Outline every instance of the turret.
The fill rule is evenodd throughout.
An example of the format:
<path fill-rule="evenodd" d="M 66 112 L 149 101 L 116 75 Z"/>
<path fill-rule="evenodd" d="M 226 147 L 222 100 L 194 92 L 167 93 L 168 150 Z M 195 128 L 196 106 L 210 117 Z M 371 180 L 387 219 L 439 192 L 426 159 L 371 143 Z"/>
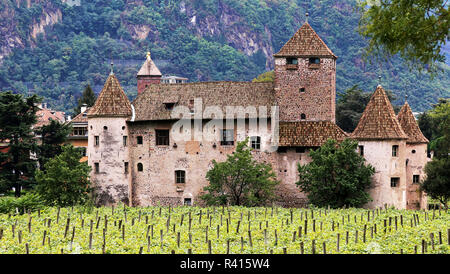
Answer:
<path fill-rule="evenodd" d="M 151 56 L 150 52 L 147 52 L 147 55 L 146 60 L 139 71 L 137 75 L 137 85 L 138 95 L 142 93 L 149 85 L 156 84 L 160 84 L 162 75 L 157 66 L 156 66 L 151 58 Z"/>

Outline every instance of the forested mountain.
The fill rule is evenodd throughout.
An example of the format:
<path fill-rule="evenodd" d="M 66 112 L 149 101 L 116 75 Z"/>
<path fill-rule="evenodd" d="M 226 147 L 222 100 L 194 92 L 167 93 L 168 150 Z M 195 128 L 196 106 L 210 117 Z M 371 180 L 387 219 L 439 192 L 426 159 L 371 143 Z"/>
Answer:
<path fill-rule="evenodd" d="M 265 71 L 273 68 L 272 54 L 276 53 L 304 22 L 306 11 L 310 14 L 308 21 L 329 47 L 338 56 L 337 67 L 337 89 L 338 93 L 357 84 L 365 91 L 373 92 L 380 76 L 382 85 L 396 94 L 399 103 L 403 102 L 405 93 L 409 95 L 408 100 L 414 111 L 424 111 L 440 97 L 450 97 L 450 68 L 442 63 L 443 71 L 432 79 L 427 75 L 409 71 L 399 58 L 393 58 L 383 63 L 370 65 L 361 58 L 365 42 L 357 32 L 359 15 L 354 8 L 357 0 L 315 0 L 311 1 L 291 0 L 110 0 L 0 0 L 0 90 L 12 90 L 23 93 L 36 93 L 44 97 L 51 107 L 71 112 L 86 84 L 90 83 L 95 92 L 99 92 L 109 72 L 110 61 L 114 60 L 114 69 L 126 92 L 132 99 L 136 94 L 136 72 L 145 59 L 145 53 L 150 50 L 153 58 L 163 74 L 173 74 L 187 77 L 192 81 L 231 80 L 236 81 L 248 81 Z"/>

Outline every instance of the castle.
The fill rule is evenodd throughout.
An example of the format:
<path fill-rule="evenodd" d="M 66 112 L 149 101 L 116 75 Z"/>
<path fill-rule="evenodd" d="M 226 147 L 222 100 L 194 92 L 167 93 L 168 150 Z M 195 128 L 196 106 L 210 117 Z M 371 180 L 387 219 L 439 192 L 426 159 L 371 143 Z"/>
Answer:
<path fill-rule="evenodd" d="M 423 136 L 407 102 L 396 116 L 383 88 L 379 85 L 374 92 L 354 132 L 346 133 L 335 124 L 336 75 L 336 62 L 337 58 L 306 21 L 287 43 L 275 55 L 275 82 L 256 83 L 250 82 L 205 82 L 174 84 L 161 83 L 162 74 L 153 62 L 149 53 L 137 76 L 138 95 L 133 102 L 129 101 L 112 70 L 95 104 L 87 111 L 88 131 L 88 163 L 92 167 L 91 178 L 99 204 L 108 205 L 122 202 L 132 206 L 165 205 L 202 205 L 200 197 L 208 183 L 204 176 L 212 166 L 212 160 L 225 161 L 228 154 L 233 153 L 237 143 L 249 137 L 252 153 L 255 159 L 271 164 L 281 182 L 277 189 L 278 198 L 275 203 L 284 206 L 307 206 L 306 196 L 294 184 L 298 180 L 297 165 L 310 162 L 308 151 L 321 146 L 330 138 L 341 141 L 347 138 L 357 139 L 359 146 L 359 152 L 376 170 L 370 192 L 373 201 L 365 206 L 371 208 L 386 205 L 410 209 L 426 207 L 426 195 L 418 190 L 418 183 L 424 176 L 423 169 L 427 161 L 427 139 Z"/>

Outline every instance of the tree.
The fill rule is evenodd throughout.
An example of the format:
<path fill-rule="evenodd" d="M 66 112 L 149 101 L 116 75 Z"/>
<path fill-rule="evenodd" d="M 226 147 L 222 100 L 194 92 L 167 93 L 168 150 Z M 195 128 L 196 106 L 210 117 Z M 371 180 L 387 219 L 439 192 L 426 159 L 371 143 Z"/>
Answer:
<path fill-rule="evenodd" d="M 36 178 L 37 184 L 36 189 L 37 193 L 41 196 L 48 205 L 65 207 L 78 204 L 82 204 L 89 199 L 90 186 L 89 175 L 91 168 L 86 162 L 80 162 L 81 152 L 79 148 L 76 148 L 71 145 L 66 145 L 62 147 L 62 153 L 46 162 L 44 171 L 40 170 L 36 171 Z"/>
<path fill-rule="evenodd" d="M 445 206 L 445 209 L 448 209 L 448 204 L 447 204 L 450 199 L 450 161 L 447 156 L 447 158 L 439 158 L 435 157 L 432 161 L 427 163 L 425 167 L 426 178 L 421 183 L 420 188 L 432 198 L 437 200 Z"/>
<path fill-rule="evenodd" d="M 274 195 L 275 186 L 280 182 L 276 180 L 276 176 L 269 164 L 260 163 L 253 159 L 251 152 L 251 148 L 247 147 L 248 139 L 237 144 L 236 151 L 232 154 L 228 155 L 226 162 L 217 162 L 213 159 L 213 168 L 207 172 L 206 177 L 210 184 L 203 189 L 208 192 L 200 197 L 209 205 L 232 205 L 255 206 L 267 204 Z"/>
<path fill-rule="evenodd" d="M 37 105 L 40 99 L 35 95 L 25 98 L 19 94 L 14 94 L 10 91 L 0 93 L 0 142 L 7 143 L 7 147 L 0 152 L 0 162 L 2 173 L 0 180 L 1 189 L 9 191 L 14 186 L 16 197 L 20 197 L 22 188 L 31 186 L 34 182 L 34 173 L 36 166 L 36 161 L 33 156 L 36 151 L 36 144 L 32 130 L 32 126 L 35 124 L 37 119 L 36 114 L 38 108 Z"/>
<path fill-rule="evenodd" d="M 446 0 L 419 0 L 415 1 L 405 0 L 388 0 L 374 1 L 366 0 L 360 2 L 359 7 L 363 14 L 360 21 L 360 33 L 365 37 L 370 39 L 368 49 L 368 53 L 374 53 L 383 55 L 389 57 L 398 53 L 405 59 L 416 65 L 420 68 L 428 66 L 430 69 L 435 66 L 435 62 L 445 62 L 445 57 L 441 51 L 443 46 L 449 38 L 449 31 L 450 25 L 448 5 Z"/>
<path fill-rule="evenodd" d="M 81 111 L 81 108 L 83 104 L 86 104 L 88 108 L 94 105 L 96 100 L 96 96 L 89 84 L 85 87 L 81 97 L 78 99 L 78 103 L 74 110 L 73 109 L 74 116 L 78 115 Z"/>
<path fill-rule="evenodd" d="M 71 124 L 64 124 L 54 120 L 53 120 L 48 124 L 43 126 L 35 130 L 36 134 L 41 136 L 41 143 L 38 147 L 38 158 L 40 169 L 43 170 L 46 162 L 50 159 L 54 157 L 62 152 L 62 148 L 61 146 L 67 139 L 68 134 L 71 132 Z"/>
<path fill-rule="evenodd" d="M 263 73 L 259 75 L 251 81 L 254 82 L 273 82 L 275 77 L 274 71 L 272 70 L 273 71 L 268 71 Z"/>
<path fill-rule="evenodd" d="M 357 86 L 359 85 L 354 85 L 353 87 L 339 94 L 336 105 L 336 124 L 342 129 L 347 132 L 353 132 L 357 125 L 372 95 L 370 92 L 366 92 Z M 391 102 L 395 100 L 395 96 L 392 91 L 386 90 L 386 94 Z M 392 106 L 397 113 L 400 109 L 400 106 Z"/>
<path fill-rule="evenodd" d="M 306 193 L 310 203 L 316 206 L 322 207 L 329 206 L 333 208 L 339 208 L 344 206 L 351 207 L 359 207 L 370 201 L 370 197 L 366 190 L 371 185 L 371 177 L 375 171 L 373 167 L 369 164 L 366 165 L 364 158 L 357 153 L 357 142 L 350 139 L 346 139 L 339 145 L 337 141 L 329 139 L 326 143 L 316 150 L 310 152 L 311 162 L 305 165 L 298 165 L 299 181 L 296 183 L 300 189 Z"/>

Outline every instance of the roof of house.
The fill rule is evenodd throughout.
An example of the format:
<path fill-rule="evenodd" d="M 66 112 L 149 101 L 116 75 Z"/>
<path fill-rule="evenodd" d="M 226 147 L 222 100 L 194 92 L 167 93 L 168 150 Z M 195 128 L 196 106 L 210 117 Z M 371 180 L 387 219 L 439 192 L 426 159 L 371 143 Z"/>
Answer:
<path fill-rule="evenodd" d="M 132 115 L 132 110 L 131 105 L 118 80 L 112 72 L 108 77 L 103 88 L 98 97 L 95 103 L 88 111 L 88 117 L 127 117 Z"/>
<path fill-rule="evenodd" d="M 360 140 L 377 140 L 400 139 L 407 139 L 408 137 L 403 130 L 396 116 L 392 106 L 384 90 L 380 84 L 373 94 L 362 115 L 356 128 L 352 134 L 352 138 Z"/>
<path fill-rule="evenodd" d="M 304 147 L 317 147 L 321 146 L 329 139 L 333 139 L 340 142 L 349 137 L 344 131 L 331 121 L 300 121 L 298 122 L 280 122 L 279 127 L 279 146 Z"/>
<path fill-rule="evenodd" d="M 84 112 L 80 113 L 71 120 L 72 123 L 86 123 L 88 122 L 87 118 L 87 114 L 90 108 L 87 108 Z"/>
<path fill-rule="evenodd" d="M 225 119 L 226 111 L 226 106 L 241 106 L 245 108 L 250 106 L 254 106 L 258 113 L 258 117 L 271 117 L 271 106 L 275 105 L 275 95 L 273 82 L 260 83 L 246 82 L 197 82 L 195 83 L 173 84 L 165 84 L 151 85 L 132 102 L 135 109 L 135 121 L 162 120 L 174 120 L 179 118 L 171 118 L 171 109 L 166 107 L 166 104 L 172 104 L 175 106 L 180 106 L 193 107 L 192 100 L 198 98 L 202 98 L 203 112 L 207 106 L 216 106 L 221 109 Z M 259 111 L 260 106 L 267 106 L 267 115 L 262 115 Z"/>
<path fill-rule="evenodd" d="M 274 54 L 275 57 L 298 57 L 303 56 L 332 57 L 337 58 L 333 53 L 307 22 L 305 22 L 292 37 L 280 50 L 278 53 Z"/>
<path fill-rule="evenodd" d="M 162 76 L 161 72 L 160 71 L 156 65 L 154 63 L 150 56 L 150 53 L 147 53 L 147 58 L 146 60 L 140 69 L 137 75 L 138 76 Z"/>
<path fill-rule="evenodd" d="M 408 143 L 414 144 L 421 143 L 429 143 L 428 139 L 424 136 L 420 129 L 418 125 L 411 109 L 408 103 L 406 101 L 405 103 L 401 109 L 397 116 L 399 122 L 403 130 L 408 136 L 407 144 Z"/>
<path fill-rule="evenodd" d="M 61 111 L 56 111 L 49 109 L 45 108 L 41 108 L 36 112 L 37 120 L 37 121 L 34 127 L 41 127 L 41 126 L 49 124 L 51 120 L 55 120 L 60 122 L 64 122 L 65 120 L 65 116 L 64 118 L 65 113 Z"/>

